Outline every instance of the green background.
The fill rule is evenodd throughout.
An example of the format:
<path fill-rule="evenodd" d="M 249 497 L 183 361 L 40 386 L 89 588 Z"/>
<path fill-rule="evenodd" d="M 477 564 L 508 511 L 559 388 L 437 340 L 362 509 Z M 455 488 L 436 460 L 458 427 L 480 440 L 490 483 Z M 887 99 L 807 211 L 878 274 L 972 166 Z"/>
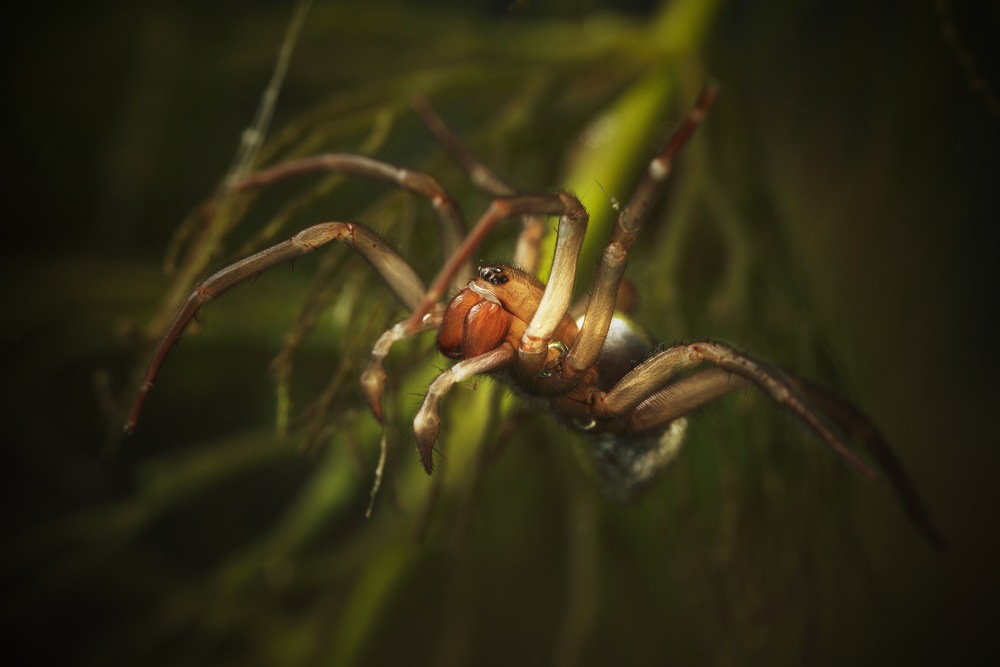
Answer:
<path fill-rule="evenodd" d="M 427 383 L 444 363 L 427 335 L 399 348 L 390 360 L 388 478 L 369 520 L 363 518 L 380 435 L 355 385 L 375 337 L 404 314 L 365 264 L 338 248 L 272 272 L 205 309 L 199 334 L 187 336 L 169 359 L 134 439 L 117 438 L 122 402 L 148 345 L 140 330 L 156 317 L 173 282 L 162 267 L 174 230 L 221 183 L 273 67 L 290 11 L 267 3 L 106 3 L 26 9 L 5 25 L 5 238 L 2 254 L 3 325 L 3 621 L 12 655 L 93 664 L 702 664 L 982 663 L 997 657 L 997 519 L 996 356 L 991 352 L 995 275 L 999 74 L 993 64 L 1000 21 L 994 7 L 953 7 L 944 2 L 812 3 L 772 1 L 667 4 L 586 2 L 316 3 L 297 46 L 263 156 L 267 162 L 323 150 L 360 152 L 437 174 L 472 218 L 489 203 L 436 147 L 406 108 L 409 95 L 422 91 L 491 168 L 528 191 L 570 187 L 592 211 L 598 248 L 612 208 L 600 189 L 619 199 L 710 75 L 723 90 L 633 253 L 628 273 L 642 296 L 637 316 L 661 341 L 719 337 L 837 389 L 870 414 L 894 446 L 950 547 L 938 554 L 912 526 L 887 485 L 861 480 L 789 418 L 758 396 L 734 396 L 698 414 L 680 460 L 647 495 L 624 507 L 603 500 L 576 461 L 573 436 L 542 416 L 518 417 L 488 380 L 455 389 L 445 408 L 440 471 L 431 479 L 420 471 L 407 427 Z M 426 203 L 372 184 L 311 177 L 266 191 L 222 240 L 200 275 L 245 254 L 289 202 L 301 201 L 276 238 L 325 219 L 359 220 L 377 227 L 429 279 L 442 259 Z M 317 321 L 279 392 L 269 365 L 300 318 L 302 300 L 317 304 Z M 515 227 L 494 235 L 483 258 L 510 257 Z M 582 260 L 581 295 L 593 261 Z"/>

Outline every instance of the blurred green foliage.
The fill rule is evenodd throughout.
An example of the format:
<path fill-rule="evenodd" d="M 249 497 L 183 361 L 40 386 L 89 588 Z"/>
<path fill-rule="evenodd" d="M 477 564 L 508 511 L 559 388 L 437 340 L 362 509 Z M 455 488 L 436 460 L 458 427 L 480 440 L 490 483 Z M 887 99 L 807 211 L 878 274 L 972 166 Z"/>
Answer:
<path fill-rule="evenodd" d="M 791 420 L 756 395 L 738 395 L 702 411 L 678 464 L 646 495 L 627 507 L 604 502 L 575 461 L 573 436 L 540 415 L 522 415 L 488 378 L 455 389 L 446 406 L 439 470 L 429 479 L 418 469 L 408 425 L 425 387 L 441 365 L 428 334 L 398 347 L 390 359 L 388 476 L 369 521 L 364 519 L 380 433 L 355 388 L 372 344 L 403 312 L 384 285 L 346 248 L 334 248 L 271 273 L 212 304 L 168 361 L 134 439 L 118 441 L 119 406 L 152 335 L 196 277 L 316 221 L 351 218 L 374 225 L 428 278 L 442 260 L 427 203 L 373 184 L 322 175 L 279 185 L 231 207 L 210 246 L 204 234 L 222 208 L 214 198 L 273 65 L 290 10 L 269 5 L 142 3 L 67 13 L 12 41 L 7 74 L 15 89 L 11 218 L 17 221 L 0 275 L 7 303 L 4 360 L 8 524 L 2 562 L 5 626 L 14 630 L 12 653 L 92 664 L 703 664 L 830 664 L 984 657 L 995 612 L 981 612 L 996 591 L 995 439 L 983 425 L 997 391 L 986 388 L 996 364 L 953 342 L 979 335 L 988 294 L 983 255 L 997 208 L 982 204 L 995 170 L 997 128 L 930 7 L 710 2 L 608 4 L 593 2 L 316 3 L 297 46 L 260 164 L 326 151 L 361 152 L 438 175 L 473 218 L 487 203 L 419 126 L 407 103 L 422 92 L 487 164 L 528 191 L 569 187 L 594 215 L 578 292 L 583 294 L 613 208 L 709 75 L 723 82 L 723 96 L 686 151 L 668 193 L 635 248 L 628 274 L 640 289 L 639 319 L 664 341 L 719 336 L 837 389 L 864 406 L 897 447 L 953 547 L 943 558 L 923 543 L 886 487 L 860 481 Z M 492 237 L 483 258 L 510 256 L 517 229 L 513 224 Z M 164 277 L 159 260 L 169 247 L 173 275 Z M 187 236 L 169 240 L 187 215 Z"/>

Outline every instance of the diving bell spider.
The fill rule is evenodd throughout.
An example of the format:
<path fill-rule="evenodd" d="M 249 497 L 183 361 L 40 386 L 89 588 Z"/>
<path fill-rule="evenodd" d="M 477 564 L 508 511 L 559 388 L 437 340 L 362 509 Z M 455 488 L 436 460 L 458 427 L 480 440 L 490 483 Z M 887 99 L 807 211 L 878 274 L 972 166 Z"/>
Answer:
<path fill-rule="evenodd" d="M 655 477 L 676 454 L 687 429 L 686 414 L 737 388 L 755 387 L 791 412 L 849 464 L 869 478 L 875 472 L 846 446 L 850 434 L 867 445 L 926 534 L 934 535 L 907 480 L 876 428 L 862 413 L 827 390 L 714 339 L 659 348 L 617 311 L 629 252 L 679 153 L 716 99 L 716 86 L 708 84 L 681 125 L 652 159 L 620 214 L 599 262 L 590 295 L 578 318 L 570 314 L 576 267 L 588 220 L 587 211 L 571 193 L 520 194 L 478 162 L 422 99 L 413 104 L 426 125 L 468 171 L 476 184 L 496 197 L 471 231 L 465 235 L 462 214 L 447 191 L 431 176 L 352 154 L 328 154 L 286 163 L 251 176 L 234 186 L 241 191 L 306 172 L 329 170 L 389 183 L 430 199 L 442 232 L 446 262 L 428 290 L 413 268 L 370 229 L 355 222 L 328 222 L 311 226 L 287 240 L 220 270 L 195 288 L 156 347 L 124 427 L 131 432 L 166 354 L 202 305 L 238 283 L 336 240 L 350 245 L 375 269 L 412 314 L 379 337 L 362 378 L 362 390 L 375 417 L 383 422 L 381 402 L 387 381 L 383 362 L 394 343 L 422 331 L 436 329 L 438 350 L 456 362 L 432 382 L 412 425 L 422 465 L 428 474 L 433 470 L 433 448 L 440 430 L 439 401 L 455 384 L 482 373 L 499 379 L 534 406 L 546 411 L 585 438 L 604 490 L 618 499 L 628 498 Z M 473 275 L 468 262 L 486 235 L 500 222 L 520 216 L 525 224 L 512 265 L 484 264 Z M 549 281 L 545 286 L 533 274 L 546 217 L 560 218 Z M 451 285 L 462 288 L 446 305 L 440 300 Z"/>

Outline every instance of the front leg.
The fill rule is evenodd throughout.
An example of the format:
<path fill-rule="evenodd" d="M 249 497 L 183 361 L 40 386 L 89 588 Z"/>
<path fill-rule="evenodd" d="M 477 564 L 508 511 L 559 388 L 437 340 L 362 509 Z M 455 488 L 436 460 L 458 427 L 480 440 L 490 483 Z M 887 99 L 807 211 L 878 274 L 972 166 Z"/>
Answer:
<path fill-rule="evenodd" d="M 328 222 L 311 226 L 287 240 L 237 262 L 217 272 L 198 285 L 191 294 L 157 344 L 132 404 L 124 427 L 127 434 L 134 430 L 146 398 L 169 351 L 202 306 L 236 285 L 273 267 L 300 257 L 334 241 L 338 241 L 353 247 L 381 276 L 398 297 L 408 308 L 413 309 L 422 302 L 425 290 L 423 282 L 412 267 L 368 228 L 360 224 L 345 222 Z"/>
<path fill-rule="evenodd" d="M 424 197 L 430 201 L 437 219 L 441 237 L 443 255 L 446 259 L 454 254 L 465 233 L 465 222 L 462 212 L 448 191 L 433 177 L 422 172 L 402 168 L 364 156 L 341 153 L 330 153 L 287 162 L 253 174 L 235 184 L 234 190 L 243 191 L 267 185 L 304 174 L 326 171 L 361 177 L 390 184 Z M 466 267 L 463 274 L 471 273 L 471 267 Z"/>
<path fill-rule="evenodd" d="M 413 429 L 418 445 L 422 465 L 427 473 L 431 474 L 433 470 L 433 447 L 438 437 L 440 429 L 439 405 L 441 397 L 451 389 L 453 385 L 479 374 L 489 373 L 509 364 L 515 359 L 514 349 L 508 344 L 504 343 L 500 347 L 480 355 L 458 362 L 443 372 L 431 383 L 422 405 L 413 422 Z"/>
<path fill-rule="evenodd" d="M 628 260 L 628 251 L 635 242 L 652 207 L 657 200 L 672 170 L 675 160 L 703 119 L 718 95 L 717 85 L 708 83 L 684 121 L 649 163 L 644 173 L 618 218 L 609 243 L 601 255 L 580 333 L 562 368 L 561 379 L 565 387 L 572 387 L 595 362 L 601 351 L 616 308 L 616 299 Z"/>
<path fill-rule="evenodd" d="M 438 141 L 465 170 L 475 185 L 484 191 L 495 196 L 511 196 L 517 194 L 517 190 L 497 175 L 487 166 L 478 160 L 459 137 L 447 125 L 423 96 L 418 95 L 411 100 L 411 104 L 428 130 L 436 137 Z M 524 271 L 533 274 L 537 272 L 539 261 L 540 247 L 546 232 L 544 215 L 526 214 L 523 218 L 523 229 L 517 241 L 513 264 Z"/>
<path fill-rule="evenodd" d="M 420 332 L 438 328 L 442 322 L 443 307 L 439 305 L 433 312 L 429 312 L 414 331 L 407 328 L 407 320 L 398 323 L 381 335 L 372 349 L 369 362 L 361 375 L 361 386 L 363 394 L 373 414 L 380 423 L 384 424 L 384 413 L 382 407 L 382 399 L 388 378 L 384 363 L 394 345 Z"/>

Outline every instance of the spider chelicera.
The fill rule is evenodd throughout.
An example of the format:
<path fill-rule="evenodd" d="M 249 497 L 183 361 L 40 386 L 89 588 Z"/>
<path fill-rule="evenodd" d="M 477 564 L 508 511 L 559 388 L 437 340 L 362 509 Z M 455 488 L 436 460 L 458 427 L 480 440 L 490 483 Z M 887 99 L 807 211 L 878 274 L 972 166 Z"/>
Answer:
<path fill-rule="evenodd" d="M 624 315 L 628 254 L 677 157 L 717 97 L 716 85 L 708 84 L 678 129 L 649 163 L 620 214 L 598 264 L 588 301 L 578 308 L 571 305 L 579 254 L 589 218 L 581 203 L 569 193 L 520 194 L 476 160 L 423 99 L 413 104 L 427 127 L 470 174 L 475 183 L 496 198 L 466 235 L 462 215 L 451 196 L 433 177 L 356 154 L 327 154 L 286 163 L 250 176 L 235 186 L 240 191 L 303 173 L 327 170 L 386 182 L 430 199 L 438 221 L 447 260 L 428 289 L 411 265 L 368 228 L 356 222 L 326 222 L 309 227 L 291 238 L 220 270 L 195 288 L 157 345 L 124 426 L 132 431 L 164 358 L 201 306 L 236 284 L 336 240 L 351 246 L 377 271 L 411 314 L 379 337 L 361 380 L 362 390 L 375 417 L 383 422 L 382 401 L 387 378 L 383 363 L 393 344 L 419 332 L 436 329 L 438 350 L 456 362 L 432 382 L 412 424 L 422 465 L 429 475 L 433 469 L 433 449 L 440 430 L 439 402 L 455 384 L 482 373 L 500 379 L 532 406 L 546 411 L 584 437 L 604 491 L 616 499 L 628 499 L 654 479 L 676 455 L 687 431 L 687 414 L 731 391 L 754 386 L 798 418 L 847 463 L 868 478 L 876 472 L 847 446 L 852 437 L 864 444 L 879 463 L 916 524 L 934 544 L 941 544 L 906 476 L 877 428 L 861 411 L 828 390 L 715 339 L 659 347 Z M 488 264 L 473 271 L 468 261 L 494 225 L 514 217 L 525 220 L 512 265 Z M 547 217 L 560 218 L 549 280 L 544 286 L 533 274 Z M 461 290 L 446 304 L 440 300 L 453 285 Z"/>

